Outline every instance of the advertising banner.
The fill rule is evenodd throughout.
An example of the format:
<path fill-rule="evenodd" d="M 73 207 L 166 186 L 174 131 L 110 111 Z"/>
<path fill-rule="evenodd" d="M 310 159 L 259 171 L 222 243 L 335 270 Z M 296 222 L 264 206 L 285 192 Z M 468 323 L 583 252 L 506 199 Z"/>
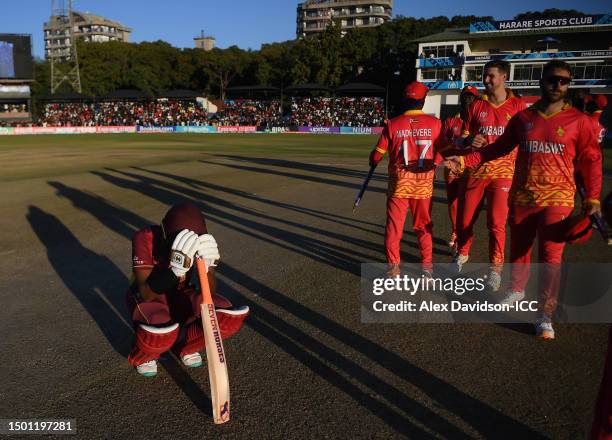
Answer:
<path fill-rule="evenodd" d="M 572 87 L 582 88 L 605 87 L 610 87 L 612 84 L 612 80 L 600 79 L 596 79 L 592 80 L 588 79 L 574 79 L 571 83 Z M 523 81 L 508 81 L 505 83 L 507 87 L 512 88 L 539 88 L 539 80 L 525 80 Z M 475 82 L 465 82 L 465 85 L 473 86 L 479 89 L 484 89 L 482 82 Z"/>
<path fill-rule="evenodd" d="M 0 135 L 10 135 L 14 134 L 13 131 L 14 130 L 13 127 L 0 127 Z"/>
<path fill-rule="evenodd" d="M 177 126 L 176 128 L 176 132 L 181 133 L 216 133 L 216 127 L 212 126 Z"/>
<path fill-rule="evenodd" d="M 96 127 L 96 133 L 135 133 L 136 131 L 136 126 L 100 126 Z"/>
<path fill-rule="evenodd" d="M 217 126 L 216 129 L 218 133 L 253 133 L 257 132 L 257 127 L 255 126 Z"/>
<path fill-rule="evenodd" d="M 175 132 L 176 127 L 172 126 L 165 127 L 147 126 L 138 126 L 137 128 L 137 132 L 140 133 L 170 133 Z"/>
<path fill-rule="evenodd" d="M 344 127 L 340 127 L 340 134 L 363 134 L 367 135 L 378 134 L 382 133 L 383 127 L 348 127 L 342 126 Z"/>
<path fill-rule="evenodd" d="M 326 134 L 333 133 L 340 133 L 340 127 L 323 127 L 305 126 L 301 126 L 303 127 L 298 127 L 298 131 L 301 133 Z"/>
<path fill-rule="evenodd" d="M 521 60 L 547 59 L 560 58 L 564 59 L 571 58 L 600 58 L 598 57 L 608 58 L 612 57 L 612 50 L 592 50 L 590 51 L 571 51 L 549 52 L 518 53 L 516 54 L 502 54 L 480 55 L 468 56 L 464 59 L 466 63 L 476 63 L 485 62 L 493 60 L 504 60 L 508 61 Z"/>
<path fill-rule="evenodd" d="M 14 127 L 14 135 L 41 134 L 77 134 L 96 133 L 96 126 L 92 127 Z"/>

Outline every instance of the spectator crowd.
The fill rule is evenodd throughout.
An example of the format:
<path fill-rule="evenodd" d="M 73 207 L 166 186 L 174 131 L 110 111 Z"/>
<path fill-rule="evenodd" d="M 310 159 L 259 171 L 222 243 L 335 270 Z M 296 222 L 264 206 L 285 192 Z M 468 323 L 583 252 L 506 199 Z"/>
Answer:
<path fill-rule="evenodd" d="M 226 100 L 224 107 L 217 112 L 212 119 L 220 125 L 227 126 L 261 126 L 265 127 L 282 126 L 283 122 L 281 104 L 279 100 L 263 100 L 242 99 L 238 100 Z"/>
<path fill-rule="evenodd" d="M 343 97 L 336 98 L 317 97 L 313 98 L 293 98 L 291 105 L 291 111 L 289 119 L 289 125 L 294 126 L 346 126 L 350 127 L 383 126 L 385 118 L 385 113 L 383 100 L 379 98 L 363 97 L 359 98 Z"/>
<path fill-rule="evenodd" d="M 385 110 L 383 100 L 379 98 L 364 97 L 360 98 L 346 97 L 313 97 L 309 98 L 293 98 L 284 116 L 280 99 L 266 100 L 245 99 L 227 100 L 219 106 L 216 113 L 209 113 L 196 100 L 162 99 L 147 101 L 72 102 L 59 103 L 55 102 L 45 103 L 42 107 L 39 118 L 29 124 L 45 127 L 88 126 L 194 126 L 212 125 L 233 126 L 255 126 L 267 128 L 289 126 L 345 126 L 354 127 L 383 126 L 385 118 Z M 0 104 L 0 114 L 28 111 L 24 105 L 8 104 Z"/>
<path fill-rule="evenodd" d="M 42 126 L 132 126 L 136 125 L 145 126 L 207 125 L 207 115 L 203 108 L 194 101 L 189 101 L 166 99 L 160 99 L 153 101 L 121 101 L 86 103 L 49 103 L 44 106 L 43 113 L 38 122 Z"/>

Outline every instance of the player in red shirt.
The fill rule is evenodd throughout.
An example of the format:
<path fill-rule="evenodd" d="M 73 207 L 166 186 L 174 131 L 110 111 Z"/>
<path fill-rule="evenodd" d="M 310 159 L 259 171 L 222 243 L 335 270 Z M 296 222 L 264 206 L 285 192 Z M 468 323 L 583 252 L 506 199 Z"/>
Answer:
<path fill-rule="evenodd" d="M 400 244 L 407 212 L 410 208 L 413 218 L 413 228 L 418 240 L 422 267 L 425 275 L 430 277 L 433 269 L 433 257 L 431 207 L 435 167 L 442 159 L 437 150 L 442 146 L 441 122 L 438 118 L 425 114 L 422 110 L 428 90 L 424 84 L 416 81 L 407 85 L 404 92 L 404 113 L 388 121 L 378 142 L 370 157 L 370 165 L 378 164 L 385 153 L 389 152 L 387 215 L 385 240 L 386 258 L 389 265 L 388 276 L 400 275 Z"/>
<path fill-rule="evenodd" d="M 487 203 L 487 225 L 489 232 L 489 255 L 490 269 L 486 284 L 493 291 L 498 291 L 501 281 L 501 273 L 504 261 L 505 232 L 508 210 L 508 192 L 512 182 L 516 152 L 510 151 L 507 155 L 468 171 L 464 180 L 463 197 L 459 201 L 457 220 L 457 230 L 458 234 L 457 253 L 454 260 L 456 270 L 460 272 L 464 263 L 468 261 L 473 238 L 473 228 L 478 218 L 481 204 L 485 196 Z M 483 67 L 483 81 L 485 92 L 482 99 L 475 101 L 467 113 L 464 132 L 465 143 L 473 149 L 477 149 L 494 141 L 502 135 L 509 120 L 518 112 L 526 108 L 525 103 L 513 94 L 511 90 L 505 88 L 505 83 L 509 75 L 510 67 L 506 61 L 490 61 Z"/>
<path fill-rule="evenodd" d="M 200 313 L 201 294 L 195 286 L 198 278 L 194 263 L 197 255 L 205 260 L 207 271 L 222 337 L 227 339 L 240 329 L 249 312 L 248 307 L 232 308 L 231 301 L 215 293 L 215 272 L 216 262 L 220 257 L 216 241 L 207 231 L 204 216 L 198 208 L 188 202 L 173 206 L 166 214 L 160 225 L 153 225 L 137 231 L 132 239 L 133 280 L 126 294 L 127 303 L 135 330 L 135 343 L 127 359 L 142 376 L 154 376 L 157 372 L 156 361 L 162 353 L 172 348 L 186 366 L 197 367 L 202 365 L 202 358 L 199 352 L 204 349 L 204 339 Z M 184 331 L 184 338 L 179 336 L 181 327 Z"/>
<path fill-rule="evenodd" d="M 552 318 L 557 302 L 560 267 L 564 245 L 555 235 L 559 224 L 572 214 L 576 187 L 574 175 L 577 171 L 583 176 L 585 195 L 582 205 L 583 216 L 587 217 L 600 211 L 599 197 L 602 181 L 602 156 L 591 121 L 581 112 L 572 107 L 565 99 L 571 79 L 571 69 L 565 62 L 554 60 L 544 66 L 540 83 L 542 98 L 530 108 L 520 112 L 512 118 L 503 135 L 494 143 L 463 157 L 456 156 L 448 159 L 447 163 L 452 169 L 475 168 L 482 164 L 507 155 L 519 145 L 515 173 L 510 193 L 510 215 L 511 241 L 512 285 L 510 291 L 502 302 L 513 303 L 524 298 L 524 292 L 529 276 L 529 265 L 532 248 L 537 234 L 540 262 L 544 263 L 539 290 L 539 320 L 536 326 L 536 335 L 546 339 L 554 338 Z"/>
<path fill-rule="evenodd" d="M 462 90 L 459 97 L 460 105 L 460 112 L 444 120 L 442 126 L 442 135 L 449 146 L 454 146 L 462 136 L 464 121 L 466 119 L 469 106 L 478 98 L 479 94 L 478 90 L 474 87 L 470 86 L 465 86 Z M 460 191 L 461 185 L 461 175 L 453 172 L 445 167 L 445 178 L 449 216 L 451 224 L 451 236 L 448 243 L 454 256 L 456 252 L 456 242 L 457 238 L 456 229 L 456 225 L 458 201 L 462 194 Z M 440 153 L 444 155 L 457 154 L 462 154 L 470 150 L 455 148 L 448 148 Z"/>

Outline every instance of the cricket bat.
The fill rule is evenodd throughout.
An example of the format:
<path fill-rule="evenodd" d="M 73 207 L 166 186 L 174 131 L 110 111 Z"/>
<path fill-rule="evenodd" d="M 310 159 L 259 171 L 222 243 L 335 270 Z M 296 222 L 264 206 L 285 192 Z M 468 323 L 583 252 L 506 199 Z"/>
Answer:
<path fill-rule="evenodd" d="M 226 359 L 219 326 L 207 276 L 205 262 L 201 259 L 197 257 L 196 262 L 202 296 L 201 313 L 206 351 L 211 391 L 211 399 L 213 411 L 214 424 L 222 424 L 230 421 L 230 397 L 229 382 Z"/>
<path fill-rule="evenodd" d="M 376 165 L 372 165 L 366 177 L 354 202 L 353 209 L 353 214 L 359 205 L 367 188 L 367 187 L 376 167 Z"/>

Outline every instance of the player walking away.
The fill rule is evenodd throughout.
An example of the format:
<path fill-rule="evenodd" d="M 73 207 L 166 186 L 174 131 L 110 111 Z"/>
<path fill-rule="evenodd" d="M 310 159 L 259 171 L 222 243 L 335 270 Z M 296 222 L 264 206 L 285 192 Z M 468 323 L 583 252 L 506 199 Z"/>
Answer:
<path fill-rule="evenodd" d="M 513 117 L 503 135 L 491 145 L 462 157 L 456 156 L 447 160 L 447 165 L 460 171 L 463 167 L 473 169 L 482 164 L 507 155 L 519 146 L 515 174 L 510 193 L 510 210 L 509 223 L 511 228 L 510 261 L 513 265 L 511 289 L 502 302 L 513 303 L 524 298 L 524 292 L 529 276 L 529 265 L 532 248 L 537 234 L 539 262 L 543 263 L 539 289 L 539 312 L 536 333 L 539 337 L 550 339 L 555 338 L 551 320 L 557 304 L 561 260 L 565 243 L 556 235 L 572 212 L 576 187 L 574 179 L 575 170 L 583 176 L 585 195 L 582 205 L 582 217 L 587 217 L 600 211 L 599 197 L 602 180 L 602 157 L 590 119 L 565 101 L 571 79 L 571 70 L 567 63 L 555 59 L 544 66 L 540 83 L 542 98 L 530 108 L 519 113 Z"/>
<path fill-rule="evenodd" d="M 378 164 L 385 153 L 389 151 L 387 215 L 385 239 L 386 258 L 389 265 L 388 276 L 392 277 L 400 274 L 400 247 L 407 211 L 411 209 L 413 220 L 413 229 L 417 237 L 423 274 L 431 278 L 433 267 L 433 257 L 431 207 L 435 167 L 442 159 L 438 152 L 441 142 L 441 122 L 438 118 L 425 114 L 422 110 L 428 90 L 424 84 L 416 81 L 406 85 L 403 99 L 404 113 L 388 121 L 375 149 L 370 153 L 370 166 Z"/>
<path fill-rule="evenodd" d="M 195 257 L 201 257 L 206 261 L 207 273 L 217 312 L 218 321 L 223 339 L 230 337 L 240 329 L 249 312 L 248 306 L 233 308 L 231 302 L 220 295 L 214 294 L 216 261 L 220 258 L 217 244 L 213 236 L 207 233 L 204 216 L 198 208 L 188 202 L 173 206 L 168 212 L 160 225 L 153 225 L 137 231 L 132 239 L 133 280 L 126 294 L 128 309 L 132 317 L 136 338 L 128 360 L 142 376 L 155 376 L 157 372 L 157 361 L 162 353 L 172 348 L 186 367 L 198 367 L 202 365 L 201 352 L 205 345 L 200 312 L 201 294 L 195 284 L 198 277 L 194 265 Z"/>
<path fill-rule="evenodd" d="M 478 98 L 479 94 L 478 90 L 474 87 L 470 86 L 465 86 L 462 90 L 459 97 L 460 105 L 460 112 L 444 120 L 442 126 L 442 135 L 447 145 L 452 146 L 456 145 L 462 136 L 464 122 L 466 119 L 469 106 Z M 451 235 L 448 244 L 454 257 L 456 255 L 457 243 L 456 225 L 458 200 L 462 195 L 460 191 L 462 175 L 454 173 L 445 167 L 445 178 L 447 197 L 448 211 L 451 224 Z M 470 151 L 464 148 L 446 148 L 440 153 L 445 156 L 452 155 L 461 155 Z"/>
<path fill-rule="evenodd" d="M 497 292 L 501 283 L 501 274 L 504 262 L 505 228 L 508 212 L 508 193 L 512 182 L 516 152 L 512 151 L 506 155 L 468 171 L 463 181 L 463 197 L 459 199 L 457 221 L 457 254 L 454 261 L 457 272 L 461 272 L 463 266 L 468 260 L 473 238 L 473 228 L 478 218 L 481 205 L 485 196 L 487 204 L 487 225 L 489 232 L 489 256 L 490 268 L 487 280 L 488 289 Z M 482 99 L 475 101 L 469 109 L 465 123 L 464 142 L 474 150 L 493 142 L 502 135 L 509 120 L 518 112 L 526 108 L 524 101 L 515 96 L 511 90 L 504 88 L 509 75 L 510 67 L 506 61 L 491 61 L 484 65 L 483 82 L 485 89 Z"/>

